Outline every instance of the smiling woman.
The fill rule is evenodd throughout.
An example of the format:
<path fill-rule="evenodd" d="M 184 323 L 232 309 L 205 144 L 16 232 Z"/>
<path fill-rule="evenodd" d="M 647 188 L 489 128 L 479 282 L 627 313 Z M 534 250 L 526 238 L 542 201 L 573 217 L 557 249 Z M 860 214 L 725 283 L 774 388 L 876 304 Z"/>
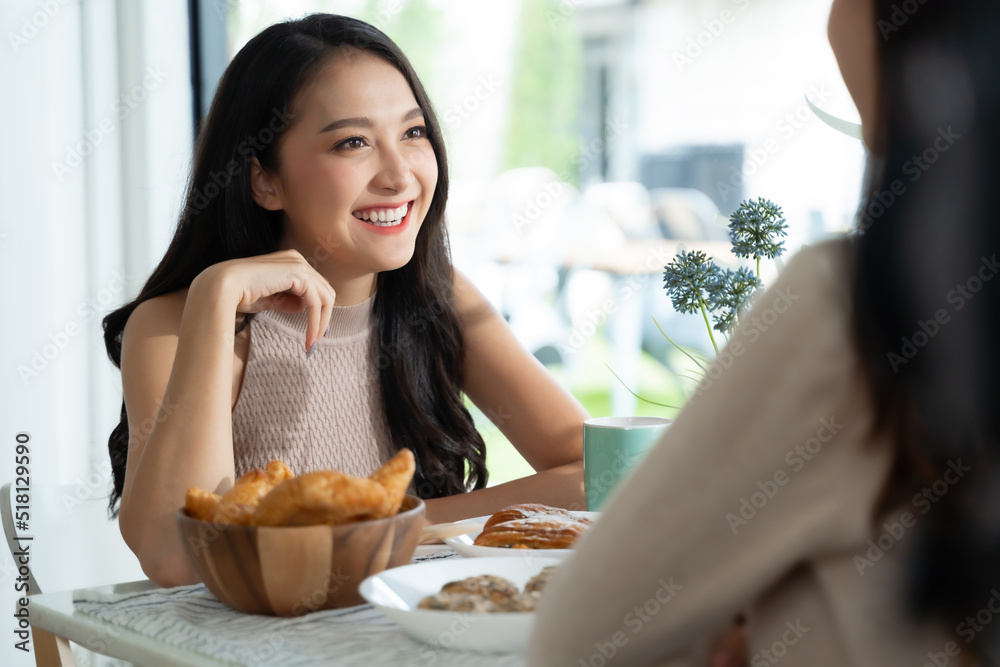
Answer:
<path fill-rule="evenodd" d="M 266 172 L 255 159 L 251 164 L 250 177 L 255 202 L 271 211 L 284 210 L 286 218 L 279 244 L 282 249 L 294 249 L 307 256 L 318 237 L 327 239 L 330 258 L 317 267 L 332 285 L 338 285 L 337 305 L 353 305 L 370 297 L 376 272 L 398 269 L 411 258 L 420 226 L 428 212 L 438 179 L 438 167 L 423 112 L 403 75 L 385 60 L 363 52 L 351 50 L 331 60 L 300 93 L 295 102 L 297 122 L 282 137 L 282 162 L 276 170 Z"/>
<path fill-rule="evenodd" d="M 285 461 L 297 474 L 327 468 L 365 477 L 402 447 L 413 450 L 417 463 L 413 491 L 427 500 L 428 518 L 437 521 L 487 514 L 515 501 L 582 506 L 581 437 L 585 412 L 514 339 L 504 320 L 451 264 L 444 225 L 449 173 L 440 129 L 430 101 L 406 58 L 384 34 L 361 21 L 333 15 L 316 15 L 269 27 L 245 45 L 224 74 L 199 138 L 186 204 L 170 248 L 135 300 L 104 319 L 108 354 L 121 367 L 124 398 L 120 423 L 108 440 L 114 477 L 111 510 L 120 502 L 120 530 L 150 578 L 164 586 L 196 580 L 172 522 L 189 486 L 224 492 L 237 477 L 274 459 Z M 485 446 L 463 401 L 463 392 L 479 407 L 502 406 L 506 417 L 498 426 L 539 473 L 486 490 Z"/>

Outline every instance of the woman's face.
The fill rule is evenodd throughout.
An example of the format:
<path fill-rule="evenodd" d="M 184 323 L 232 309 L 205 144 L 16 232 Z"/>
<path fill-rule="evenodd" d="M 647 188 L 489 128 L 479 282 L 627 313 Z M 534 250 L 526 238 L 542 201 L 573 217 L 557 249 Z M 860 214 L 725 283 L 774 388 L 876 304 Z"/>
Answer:
<path fill-rule="evenodd" d="M 285 211 L 281 248 L 296 248 L 333 282 L 398 268 L 410 261 L 419 229 L 428 211 L 437 182 L 437 161 L 427 134 L 423 113 L 403 75 L 386 61 L 362 51 L 350 49 L 334 57 L 298 95 L 294 105 L 295 121 L 282 138 L 279 167 L 276 173 L 253 178 L 256 202 L 269 209 Z"/>
<path fill-rule="evenodd" d="M 834 0 L 828 22 L 828 36 L 844 80 L 862 119 L 864 141 L 870 149 L 874 149 L 878 118 L 878 63 L 877 44 L 878 34 L 876 28 L 874 0 Z"/>

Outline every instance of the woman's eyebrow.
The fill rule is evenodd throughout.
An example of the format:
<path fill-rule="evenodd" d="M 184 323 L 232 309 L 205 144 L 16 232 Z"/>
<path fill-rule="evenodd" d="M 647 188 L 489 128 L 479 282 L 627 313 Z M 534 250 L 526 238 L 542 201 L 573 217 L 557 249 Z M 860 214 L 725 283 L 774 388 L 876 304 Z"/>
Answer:
<path fill-rule="evenodd" d="M 373 120 L 368 117 L 354 117 L 342 119 L 332 122 L 321 129 L 318 134 L 330 132 L 346 127 L 355 127 L 370 128 L 374 126 Z M 424 113 L 423 109 L 419 107 L 415 107 L 404 115 L 401 121 L 405 123 L 418 117 L 423 117 Z"/>

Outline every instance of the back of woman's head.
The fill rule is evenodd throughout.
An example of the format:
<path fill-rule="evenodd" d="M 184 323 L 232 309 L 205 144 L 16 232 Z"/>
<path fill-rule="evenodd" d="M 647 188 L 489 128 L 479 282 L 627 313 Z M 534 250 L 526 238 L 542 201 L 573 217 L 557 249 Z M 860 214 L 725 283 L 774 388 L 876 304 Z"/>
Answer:
<path fill-rule="evenodd" d="M 854 297 L 858 342 L 870 379 L 881 425 L 895 433 L 903 461 L 915 472 L 934 497 L 926 516 L 918 512 L 920 539 L 914 562 L 910 601 L 916 610 L 936 614 L 952 626 L 985 605 L 1000 577 L 1000 512 L 994 512 L 993 495 L 1000 491 L 999 354 L 993 342 L 1000 306 L 1000 232 L 993 202 L 999 170 L 995 159 L 1000 148 L 1000 53 L 995 40 L 1000 31 L 1000 4 L 965 0 L 875 0 L 880 58 L 880 127 L 869 169 L 868 193 L 859 212 Z"/>
<path fill-rule="evenodd" d="M 129 316 L 142 301 L 188 287 L 201 270 L 222 261 L 278 251 L 284 212 L 266 210 L 253 201 L 249 176 L 251 161 L 255 158 L 266 172 L 280 169 L 282 136 L 296 120 L 296 98 L 331 59 L 369 53 L 393 65 L 406 79 L 423 114 L 429 140 L 437 162 L 438 176 L 430 207 L 420 227 L 412 260 L 399 270 L 379 274 L 374 308 L 377 322 L 376 348 L 405 351 L 380 355 L 379 372 L 384 398 L 414 406 L 437 402 L 432 417 L 390 413 L 390 432 L 397 447 L 410 446 L 417 455 L 417 480 L 425 496 L 463 491 L 466 476 L 479 487 L 486 479 L 484 448 L 460 397 L 463 350 L 451 298 L 452 273 L 443 219 L 448 190 L 448 167 L 441 130 L 429 98 L 405 55 L 386 35 L 366 23 L 343 16 L 317 14 L 267 27 L 240 50 L 221 77 L 209 113 L 199 129 L 191 175 L 177 228 L 168 249 L 136 299 L 108 315 L 103 321 L 106 350 L 114 364 L 120 367 L 122 334 Z M 127 414 L 123 403 L 119 423 L 108 441 L 114 484 L 108 507 L 114 513 L 123 488 L 129 433 Z M 412 337 L 402 323 L 417 321 L 435 330 L 418 350 L 402 344 Z"/>

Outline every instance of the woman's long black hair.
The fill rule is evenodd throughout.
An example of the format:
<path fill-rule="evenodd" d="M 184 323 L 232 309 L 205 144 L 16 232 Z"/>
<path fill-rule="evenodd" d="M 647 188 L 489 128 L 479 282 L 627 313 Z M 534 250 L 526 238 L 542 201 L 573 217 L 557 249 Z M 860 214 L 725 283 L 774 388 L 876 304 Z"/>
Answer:
<path fill-rule="evenodd" d="M 997 210 L 1000 110 L 1000 3 L 968 0 L 875 0 L 880 59 L 881 114 L 877 156 L 869 164 L 869 182 L 859 217 L 854 285 L 855 329 L 876 402 L 879 426 L 891 430 L 900 446 L 900 459 L 919 479 L 914 492 L 924 493 L 929 511 L 916 514 L 915 549 L 908 592 L 911 609 L 938 618 L 964 642 L 983 639 L 972 646 L 986 660 L 998 644 L 1000 615 L 989 626 L 962 624 L 986 607 L 1000 586 L 1000 358 L 997 347 L 1000 312 L 1000 222 Z"/>
<path fill-rule="evenodd" d="M 417 493 L 426 498 L 455 494 L 486 485 L 485 446 L 462 399 L 464 341 L 452 300 L 453 276 L 444 221 L 448 187 L 447 161 L 441 131 L 429 99 L 407 58 L 386 35 L 364 22 L 341 16 L 318 14 L 268 27 L 244 46 L 223 74 L 210 110 L 199 133 L 183 212 L 169 248 L 135 300 L 109 314 L 103 321 L 106 348 L 113 363 L 120 368 L 122 332 L 131 313 L 143 301 L 188 287 L 200 272 L 218 262 L 278 251 L 282 213 L 265 210 L 254 203 L 249 182 L 249 161 L 255 156 L 266 171 L 278 170 L 280 138 L 289 124 L 294 97 L 331 58 L 359 49 L 384 59 L 405 77 L 423 113 L 438 167 L 438 180 L 430 208 L 418 234 L 412 259 L 401 269 L 378 273 L 374 303 L 373 361 L 377 370 L 393 448 L 412 448 L 417 462 L 415 481 Z M 123 402 L 120 421 L 108 440 L 114 482 L 108 510 L 116 515 L 123 488 L 130 429 Z"/>

